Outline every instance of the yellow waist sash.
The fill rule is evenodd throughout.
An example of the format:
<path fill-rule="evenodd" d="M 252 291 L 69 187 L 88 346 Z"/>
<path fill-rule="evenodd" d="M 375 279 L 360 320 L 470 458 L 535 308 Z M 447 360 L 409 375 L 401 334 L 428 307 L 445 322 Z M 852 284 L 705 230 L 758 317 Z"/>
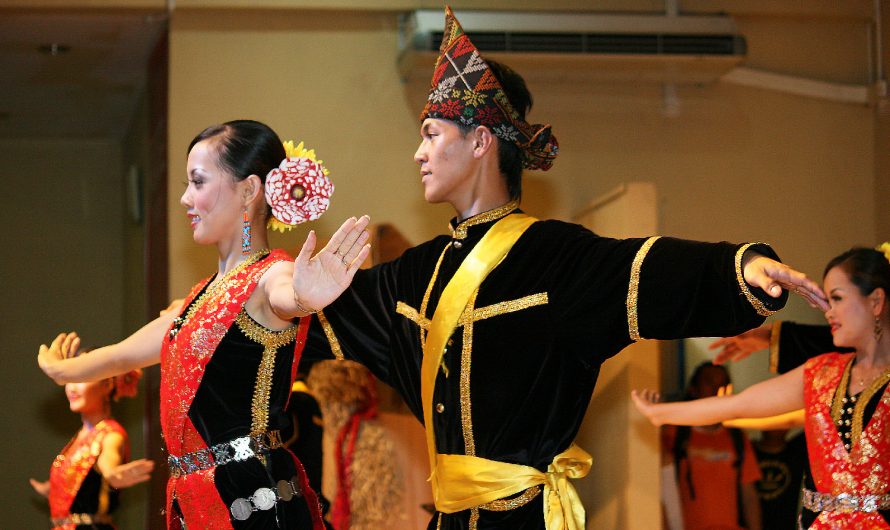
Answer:
<path fill-rule="evenodd" d="M 501 261 L 524 232 L 537 220 L 524 214 L 512 214 L 498 220 L 464 260 L 443 291 L 433 317 L 424 347 L 421 371 L 421 395 L 434 501 L 437 510 L 444 513 L 453 513 L 475 507 L 522 491 L 533 486 L 544 484 L 544 515 L 547 530 L 584 530 L 584 509 L 573 486 L 568 482 L 568 478 L 580 478 L 588 473 L 591 463 L 591 456 L 574 445 L 555 457 L 545 474 L 530 466 L 505 463 L 467 455 L 442 455 L 437 453 L 432 416 L 432 397 L 438 370 L 446 342 L 454 330 L 472 294 L 487 276 Z"/>

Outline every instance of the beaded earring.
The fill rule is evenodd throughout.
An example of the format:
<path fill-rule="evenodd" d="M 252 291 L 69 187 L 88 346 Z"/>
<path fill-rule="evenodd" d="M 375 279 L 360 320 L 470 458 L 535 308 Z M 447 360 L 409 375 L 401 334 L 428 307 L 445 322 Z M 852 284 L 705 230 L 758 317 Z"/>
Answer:
<path fill-rule="evenodd" d="M 251 247 L 251 229 L 247 211 L 246 206 L 243 213 L 242 247 L 242 255 L 246 255 L 250 253 Z"/>

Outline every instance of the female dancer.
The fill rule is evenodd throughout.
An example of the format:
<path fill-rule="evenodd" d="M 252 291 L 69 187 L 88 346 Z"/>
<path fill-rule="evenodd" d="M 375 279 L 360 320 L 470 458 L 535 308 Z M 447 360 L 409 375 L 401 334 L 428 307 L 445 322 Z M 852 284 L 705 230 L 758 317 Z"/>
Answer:
<path fill-rule="evenodd" d="M 61 333 L 50 347 L 41 346 L 38 361 L 42 369 L 57 382 L 93 380 L 156 363 L 161 363 L 161 423 L 169 455 L 170 478 L 167 489 L 168 528 L 300 528 L 324 528 L 317 500 L 297 459 L 283 446 L 279 432 L 289 421 L 285 408 L 309 321 L 302 319 L 340 295 L 368 254 L 367 217 L 346 220 L 324 249 L 311 259 L 316 235 L 311 232 L 294 262 L 281 250 L 268 250 L 266 224 L 271 211 L 282 223 L 314 219 L 323 211 L 332 187 L 313 157 L 289 156 L 277 135 L 263 123 L 241 120 L 204 129 L 190 144 L 187 165 L 188 185 L 181 198 L 192 227 L 195 242 L 216 246 L 220 258 L 217 274 L 195 286 L 180 309 L 159 317 L 119 343 L 95 350 L 90 356 L 65 359 L 78 338 Z"/>
<path fill-rule="evenodd" d="M 54 460 L 48 481 L 40 482 L 34 479 L 29 480 L 35 491 L 49 499 L 52 530 L 98 529 L 103 530 L 114 530 L 111 514 L 118 506 L 118 490 L 147 481 L 154 466 L 153 461 L 142 459 L 127 463 L 129 452 L 127 434 L 123 427 L 111 417 L 110 401 L 135 396 L 141 371 L 134 370 L 120 376 L 91 383 L 70 383 L 64 386 L 71 411 L 81 414 L 83 426 Z"/>
<path fill-rule="evenodd" d="M 738 394 L 679 403 L 656 404 L 657 395 L 649 391 L 633 392 L 632 397 L 637 407 L 653 424 L 704 425 L 741 417 L 765 417 L 804 408 L 806 436 L 813 482 L 804 490 L 801 527 L 820 530 L 833 528 L 890 529 L 890 363 L 890 333 L 885 333 L 889 324 L 890 264 L 882 253 L 872 249 L 855 248 L 829 261 L 824 276 L 824 288 L 830 304 L 825 316 L 830 326 L 835 346 L 854 348 L 856 353 L 829 353 L 809 359 L 805 364 L 783 375 L 755 385 Z"/>

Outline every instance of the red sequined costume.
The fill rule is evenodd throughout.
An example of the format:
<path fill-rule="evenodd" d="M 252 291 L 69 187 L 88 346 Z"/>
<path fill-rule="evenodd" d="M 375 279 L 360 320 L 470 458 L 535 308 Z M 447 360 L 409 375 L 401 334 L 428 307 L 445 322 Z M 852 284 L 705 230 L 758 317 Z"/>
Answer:
<path fill-rule="evenodd" d="M 161 357 L 161 424 L 169 455 L 179 457 L 261 431 L 270 432 L 288 427 L 290 422 L 286 407 L 309 322 L 306 318 L 297 326 L 279 331 L 264 329 L 244 311 L 245 304 L 264 273 L 275 263 L 291 259 L 284 251 L 276 250 L 264 256 L 253 256 L 212 286 L 210 278 L 200 282 L 187 297 L 183 311 L 164 340 Z M 181 475 L 171 474 L 167 489 L 168 528 L 212 529 L 283 528 L 324 529 L 316 495 L 310 488 L 302 467 L 289 450 L 275 447 L 263 460 L 255 457 Z M 278 501 L 272 509 L 253 511 L 246 520 L 234 520 L 229 508 L 235 500 L 251 497 L 258 488 L 275 488 L 276 482 L 294 478 L 300 495 L 287 502 Z"/>
<path fill-rule="evenodd" d="M 117 507 L 117 491 L 111 488 L 95 467 L 105 436 L 111 433 L 117 433 L 124 437 L 126 447 L 127 432 L 112 418 L 97 423 L 91 431 L 83 438 L 74 437 L 56 457 L 50 471 L 50 488 L 49 495 L 50 515 L 53 520 L 61 520 L 68 519 L 72 522 L 53 526 L 53 530 L 74 530 L 78 528 L 88 528 L 111 529 L 115 527 L 109 523 L 80 525 L 74 522 L 78 520 L 97 520 L 110 521 L 110 513 Z M 130 456 L 125 453 L 125 460 Z"/>
<path fill-rule="evenodd" d="M 808 360 L 804 369 L 804 393 L 806 417 L 806 436 L 810 459 L 812 477 L 818 491 L 835 496 L 845 494 L 860 497 L 867 495 L 885 495 L 890 493 L 890 398 L 885 381 L 883 391 L 879 380 L 876 385 L 881 396 L 869 421 L 860 423 L 858 430 L 854 425 L 849 453 L 836 425 L 832 408 L 837 409 L 836 394 L 843 400 L 849 371 L 847 366 L 853 361 L 853 354 L 830 353 Z M 879 512 L 850 511 L 846 513 L 838 511 L 821 511 L 810 529 L 823 530 L 846 528 L 861 530 L 890 529 L 885 517 Z M 864 402 L 870 401 L 867 388 L 860 396 Z"/>

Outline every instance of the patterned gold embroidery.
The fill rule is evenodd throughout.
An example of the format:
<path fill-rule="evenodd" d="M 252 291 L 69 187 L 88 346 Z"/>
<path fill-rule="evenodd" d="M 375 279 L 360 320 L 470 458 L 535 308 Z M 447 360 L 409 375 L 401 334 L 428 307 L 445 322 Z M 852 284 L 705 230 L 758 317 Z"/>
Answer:
<path fill-rule="evenodd" d="M 865 411 L 868 404 L 882 387 L 890 381 L 890 369 L 876 379 L 867 387 L 863 389 L 856 401 L 853 411 L 850 446 L 855 447 L 859 441 L 862 434 Z M 848 392 L 850 375 L 853 363 L 853 356 L 847 364 L 845 368 L 832 403 L 831 414 L 833 421 L 836 423 L 841 419 L 843 402 Z"/>
<path fill-rule="evenodd" d="M 473 226 L 500 219 L 511 213 L 519 207 L 519 201 L 512 201 L 504 205 L 471 217 L 458 224 L 453 230 L 453 239 L 465 239 L 467 236 L 467 229 Z"/>
<path fill-rule="evenodd" d="M 861 436 L 864 427 L 863 423 L 866 405 L 871 401 L 874 396 L 890 379 L 890 372 L 885 371 L 881 376 L 876 379 L 865 389 L 861 393 L 854 408 L 854 412 L 851 438 L 853 445 L 857 444 Z"/>
<path fill-rule="evenodd" d="M 337 337 L 325 316 L 320 309 L 316 314 L 324 332 L 327 338 L 333 354 L 337 360 L 343 360 L 344 356 Z"/>
<path fill-rule="evenodd" d="M 419 326 L 424 331 L 428 330 L 431 322 L 430 319 L 421 316 L 417 310 L 403 302 L 399 301 L 396 307 L 396 312 L 404 316 Z"/>
<path fill-rule="evenodd" d="M 474 322 L 540 305 L 545 305 L 549 302 L 548 293 L 538 293 L 518 299 L 494 304 L 472 310 L 471 314 L 465 311 L 459 319 L 458 326 L 464 326 Z M 404 316 L 419 326 L 422 330 L 428 330 L 431 320 L 422 316 L 416 309 L 405 303 L 399 301 L 396 308 L 396 312 Z"/>
<path fill-rule="evenodd" d="M 639 285 L 642 264 L 647 254 L 654 243 L 658 240 L 660 236 L 654 236 L 646 240 L 638 251 L 632 263 L 626 304 L 629 336 L 634 341 L 640 341 L 642 338 L 639 332 L 638 311 Z"/>
<path fill-rule="evenodd" d="M 769 310 L 761 300 L 754 296 L 744 278 L 741 264 L 744 253 L 752 246 L 761 243 L 749 243 L 742 246 L 737 252 L 735 258 L 735 268 L 736 276 L 741 292 L 760 316 L 770 316 L 777 311 Z"/>
<path fill-rule="evenodd" d="M 470 512 L 468 530 L 477 530 L 478 526 L 479 512 L 479 507 L 470 508 Z"/>
<path fill-rule="evenodd" d="M 778 373 L 779 351 L 779 346 L 781 333 L 782 321 L 777 321 L 772 324 L 770 335 L 769 348 L 769 369 L 771 373 Z"/>
<path fill-rule="evenodd" d="M 498 303 L 472 310 L 471 316 L 466 312 L 461 316 L 460 324 L 464 325 L 496 316 L 518 311 L 540 305 L 546 305 L 548 302 L 548 294 L 546 293 L 538 293 L 514 300 Z"/>
<path fill-rule="evenodd" d="M 480 506 L 481 509 L 492 511 L 507 511 L 515 509 L 525 505 L 539 495 L 542 491 L 542 486 L 535 486 L 525 490 L 522 494 L 516 497 L 508 499 L 499 499 Z"/>
<path fill-rule="evenodd" d="M 427 309 L 433 286 L 436 282 L 441 264 L 447 251 L 451 246 L 451 242 L 444 247 L 437 261 L 432 275 L 422 299 L 421 306 L 419 312 L 419 317 L 426 319 L 425 315 L 427 314 Z M 420 335 L 422 349 L 425 344 L 426 338 L 426 334 L 429 324 L 425 327 L 421 326 Z"/>
<path fill-rule="evenodd" d="M 241 271 L 265 257 L 269 254 L 269 249 L 260 249 L 250 253 L 247 258 L 228 271 L 220 279 L 211 281 L 203 292 L 190 306 L 184 317 L 178 317 L 174 319 L 174 325 L 171 331 L 171 337 L 175 335 L 185 322 L 189 321 L 206 302 L 222 290 L 228 287 L 229 280 L 235 276 Z"/>
<path fill-rule="evenodd" d="M 264 346 L 262 357 L 258 371 L 251 408 L 252 412 L 251 435 L 261 434 L 266 432 L 268 425 L 268 409 L 277 349 L 295 340 L 298 326 L 292 326 L 284 330 L 276 331 L 265 328 L 252 319 L 243 308 L 236 317 L 235 322 L 244 334 L 251 340 Z"/>
<path fill-rule="evenodd" d="M 470 389 L 473 333 L 473 323 L 471 322 L 463 327 L 461 362 L 460 389 L 461 419 L 465 448 L 465 454 L 469 456 L 475 456 L 475 444 L 473 432 Z M 470 297 L 464 313 L 472 313 L 478 294 L 477 288 Z"/>

